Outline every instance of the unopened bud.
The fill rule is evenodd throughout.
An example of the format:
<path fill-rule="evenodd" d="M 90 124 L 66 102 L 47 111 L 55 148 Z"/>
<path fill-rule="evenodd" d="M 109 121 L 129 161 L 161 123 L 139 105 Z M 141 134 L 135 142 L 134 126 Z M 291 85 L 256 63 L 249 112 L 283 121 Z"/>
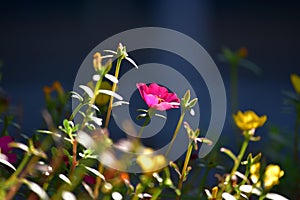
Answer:
<path fill-rule="evenodd" d="M 95 71 L 99 71 L 101 69 L 102 65 L 102 58 L 100 53 L 98 52 L 96 52 L 93 57 L 93 64 Z"/>

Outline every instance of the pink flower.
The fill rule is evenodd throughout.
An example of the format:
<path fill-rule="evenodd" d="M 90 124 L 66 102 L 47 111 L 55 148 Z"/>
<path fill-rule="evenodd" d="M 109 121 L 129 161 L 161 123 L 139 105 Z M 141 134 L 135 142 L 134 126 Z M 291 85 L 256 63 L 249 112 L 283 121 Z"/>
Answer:
<path fill-rule="evenodd" d="M 180 104 L 180 100 L 175 93 L 168 93 L 168 90 L 164 87 L 159 86 L 155 83 L 150 84 L 149 87 L 144 83 L 138 83 L 136 85 L 143 99 L 150 108 L 154 108 L 154 109 L 162 111 L 171 109 L 172 108 L 178 108 Z"/>
<path fill-rule="evenodd" d="M 85 175 L 84 177 L 84 181 L 89 184 L 92 185 L 94 185 L 96 182 L 96 178 L 93 176 L 89 175 Z"/>
<path fill-rule="evenodd" d="M 1 154 L 4 154 L 7 158 L 10 163 L 15 163 L 17 159 L 17 155 L 12 153 L 12 148 L 7 145 L 12 142 L 13 142 L 13 138 L 10 136 L 4 136 L 0 138 L 0 144 Z"/>

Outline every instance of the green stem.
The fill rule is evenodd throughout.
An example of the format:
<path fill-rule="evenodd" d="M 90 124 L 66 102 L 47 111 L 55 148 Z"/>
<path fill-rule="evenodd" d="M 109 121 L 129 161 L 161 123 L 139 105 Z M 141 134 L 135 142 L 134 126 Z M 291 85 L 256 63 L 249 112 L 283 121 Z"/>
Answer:
<path fill-rule="evenodd" d="M 5 183 L 5 187 L 10 187 L 14 184 L 17 179 L 17 178 L 19 175 L 23 170 L 29 160 L 29 159 L 31 156 L 31 154 L 27 153 L 26 153 L 23 159 L 16 170 Z"/>
<path fill-rule="evenodd" d="M 111 113 L 113 100 L 114 99 L 112 95 L 110 98 L 107 114 L 105 124 L 105 128 L 107 128 L 108 127 Z M 123 57 L 119 57 L 117 61 L 115 75 L 116 78 L 118 78 L 121 64 L 122 58 Z M 114 83 L 112 88 L 112 92 L 115 92 L 116 90 L 117 83 Z"/>
<path fill-rule="evenodd" d="M 193 148 L 193 144 L 190 142 L 187 153 L 186 154 L 186 155 L 183 167 L 179 181 L 177 188 L 181 191 L 182 189 L 184 179 L 186 175 L 185 175 L 186 173 L 190 158 Z M 179 200 L 181 195 L 177 195 L 176 200 Z"/>
<path fill-rule="evenodd" d="M 74 110 L 71 115 L 69 119 L 69 121 L 72 121 L 75 117 L 76 115 L 80 110 L 84 104 L 80 103 L 78 105 Z"/>
<path fill-rule="evenodd" d="M 245 133 L 245 139 L 243 143 L 240 151 L 237 158 L 234 162 L 234 167 L 233 167 L 231 172 L 230 175 L 230 179 L 231 181 L 231 177 L 234 175 L 238 168 L 241 162 L 246 150 L 249 143 L 249 141 L 250 137 L 246 134 L 248 133 Z"/>
<path fill-rule="evenodd" d="M 147 125 L 148 125 L 151 119 L 155 114 L 155 109 L 151 108 L 149 108 L 147 114 L 148 112 L 148 115 L 145 120 L 143 124 L 143 125 L 139 131 L 138 135 L 137 135 L 139 139 L 141 137 L 144 130 L 146 126 Z"/>
<path fill-rule="evenodd" d="M 171 149 L 176 138 L 182 123 L 185 115 L 185 111 L 184 109 L 180 117 L 175 130 L 173 134 L 173 136 L 171 140 L 170 144 L 167 150 L 165 155 L 168 156 L 169 153 Z"/>
<path fill-rule="evenodd" d="M 163 188 L 162 187 L 158 187 L 158 189 L 157 187 L 154 193 L 153 192 L 151 199 L 149 200 L 156 200 L 160 195 L 163 190 Z"/>

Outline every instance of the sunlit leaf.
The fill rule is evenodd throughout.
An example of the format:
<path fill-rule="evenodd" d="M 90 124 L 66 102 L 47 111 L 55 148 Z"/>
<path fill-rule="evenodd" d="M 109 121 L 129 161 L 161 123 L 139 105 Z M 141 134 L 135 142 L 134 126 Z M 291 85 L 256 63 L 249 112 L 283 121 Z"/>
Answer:
<path fill-rule="evenodd" d="M 92 90 L 90 89 L 92 88 L 88 88 L 90 87 L 83 85 L 78 86 L 85 91 L 87 95 L 91 98 L 93 98 L 94 94 Z"/>
<path fill-rule="evenodd" d="M 113 103 L 112 106 L 113 107 L 115 107 L 123 105 L 129 105 L 129 102 L 123 101 L 117 101 Z"/>
<path fill-rule="evenodd" d="M 43 200 L 49 200 L 49 198 L 47 194 L 44 189 L 43 189 L 37 184 L 33 182 L 29 181 L 25 179 L 21 180 L 23 181 L 23 183 L 27 185 L 31 191 L 35 193 Z"/>
<path fill-rule="evenodd" d="M 11 163 L 6 160 L 7 159 L 5 155 L 0 153 L 0 163 L 1 163 L 9 167 L 15 171 L 16 171 L 16 169 Z"/>
<path fill-rule="evenodd" d="M 81 103 L 83 100 L 83 98 L 77 93 L 73 91 L 69 92 L 71 93 L 71 97 L 74 98 L 78 99 Z"/>
<path fill-rule="evenodd" d="M 195 110 L 191 108 L 190 111 L 191 116 L 195 116 Z"/>
<path fill-rule="evenodd" d="M 236 198 L 232 195 L 226 192 L 225 191 L 222 195 L 222 199 L 223 198 L 226 200 L 236 200 Z"/>
<path fill-rule="evenodd" d="M 82 184 L 85 189 L 88 193 L 91 198 L 94 199 L 95 199 L 94 196 L 92 188 L 87 184 L 83 181 Z"/>
<path fill-rule="evenodd" d="M 100 79 L 100 75 L 96 74 L 94 75 L 93 75 L 92 79 L 95 81 L 99 81 Z"/>
<path fill-rule="evenodd" d="M 99 126 L 103 125 L 102 124 L 102 119 L 94 116 L 92 116 L 90 117 L 93 122 L 94 122 Z"/>
<path fill-rule="evenodd" d="M 105 94 L 112 96 L 117 99 L 119 100 L 123 100 L 123 98 L 118 94 L 110 90 L 107 90 L 101 89 L 97 92 Z"/>
<path fill-rule="evenodd" d="M 65 200 L 76 200 L 76 198 L 74 194 L 68 191 L 63 191 L 62 194 L 62 199 Z"/>
<path fill-rule="evenodd" d="M 274 193 L 268 193 L 266 196 L 267 199 L 276 200 L 288 200 L 288 199 L 281 195 Z"/>
<path fill-rule="evenodd" d="M 126 60 L 129 61 L 133 66 L 134 64 L 134 68 L 135 66 L 138 70 L 138 65 L 130 58 L 129 57 L 125 57 Z"/>
<path fill-rule="evenodd" d="M 70 185 L 72 184 L 69 178 L 67 177 L 63 174 L 59 174 L 59 178 L 62 179 L 62 180 Z"/>
<path fill-rule="evenodd" d="M 112 82 L 114 83 L 118 83 L 119 82 L 117 78 L 114 76 L 110 74 L 106 74 L 105 77 L 106 78 Z"/>
<path fill-rule="evenodd" d="M 228 149 L 223 147 L 224 148 L 222 148 L 219 150 L 227 155 L 234 161 L 237 159 L 235 155 L 233 154 L 231 150 Z"/>
<path fill-rule="evenodd" d="M 115 200 L 122 200 L 123 199 L 122 195 L 118 192 L 113 192 L 112 195 L 112 199 Z"/>
<path fill-rule="evenodd" d="M 85 166 L 85 170 L 86 169 L 95 175 L 99 177 L 103 180 L 105 181 L 105 178 L 98 170 Z"/>
<path fill-rule="evenodd" d="M 112 50 L 104 50 L 102 51 L 114 54 L 116 54 L 118 53 Z"/>
<path fill-rule="evenodd" d="M 167 117 L 163 115 L 155 113 L 155 116 L 160 118 L 167 119 Z"/>
<path fill-rule="evenodd" d="M 26 145 L 21 143 L 15 142 L 11 142 L 10 144 L 9 142 L 9 147 L 16 148 L 18 148 L 26 152 L 29 152 L 29 147 Z"/>

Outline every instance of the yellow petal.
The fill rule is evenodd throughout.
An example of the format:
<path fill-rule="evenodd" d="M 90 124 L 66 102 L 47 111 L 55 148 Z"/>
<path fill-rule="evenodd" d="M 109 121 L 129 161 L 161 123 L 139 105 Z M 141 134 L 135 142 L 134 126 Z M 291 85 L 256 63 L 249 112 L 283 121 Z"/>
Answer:
<path fill-rule="evenodd" d="M 296 74 L 291 74 L 291 76 L 290 76 L 292 84 L 295 90 L 299 95 L 300 93 L 300 76 L 299 76 Z"/>

